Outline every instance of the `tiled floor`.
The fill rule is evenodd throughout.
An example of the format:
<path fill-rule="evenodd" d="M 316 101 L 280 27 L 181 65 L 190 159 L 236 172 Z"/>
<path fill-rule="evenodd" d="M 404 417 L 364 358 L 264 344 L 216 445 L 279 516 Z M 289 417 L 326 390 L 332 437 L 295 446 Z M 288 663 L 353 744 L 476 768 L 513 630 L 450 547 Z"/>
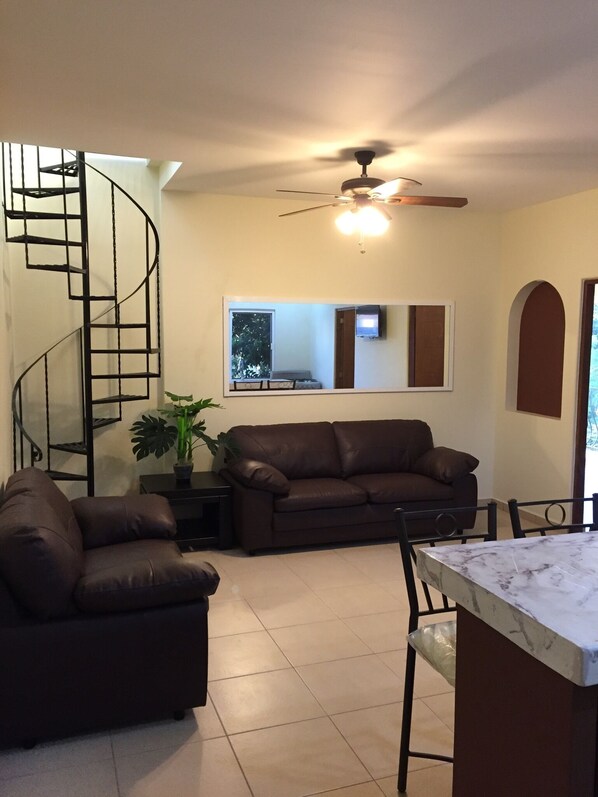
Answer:
<path fill-rule="evenodd" d="M 0 752 L 0 794 L 5 797 L 296 797 L 324 794 L 328 797 L 396 797 L 396 774 L 404 669 L 407 605 L 397 544 L 372 544 L 248 557 L 238 550 L 188 554 L 211 562 L 221 574 L 221 584 L 210 605 L 209 703 L 180 721 L 163 722 L 40 745 L 31 751 L 17 750 Z M 418 660 L 413 727 L 414 743 L 423 748 L 451 754 L 454 704 L 452 689 L 422 661 Z M 408 781 L 409 797 L 450 797 L 452 766 L 414 759 Z M 502 534 L 506 535 L 506 516 L 499 512 Z"/>

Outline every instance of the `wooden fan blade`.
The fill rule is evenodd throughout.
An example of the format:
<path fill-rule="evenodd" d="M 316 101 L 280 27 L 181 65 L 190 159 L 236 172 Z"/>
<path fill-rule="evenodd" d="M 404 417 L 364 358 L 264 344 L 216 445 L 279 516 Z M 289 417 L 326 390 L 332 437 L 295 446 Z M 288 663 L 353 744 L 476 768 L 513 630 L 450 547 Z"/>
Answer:
<path fill-rule="evenodd" d="M 351 201 L 352 197 L 345 196 L 328 193 L 317 192 L 311 191 L 297 191 L 286 189 L 275 189 L 279 192 L 314 195 L 333 197 L 337 199 L 342 200 Z"/>
<path fill-rule="evenodd" d="M 335 202 L 303 209 L 289 212 L 281 214 L 279 214 L 279 217 L 294 215 L 306 212 L 317 209 L 328 207 L 336 207 L 343 203 L 337 203 Z"/>
<path fill-rule="evenodd" d="M 372 189 L 367 193 L 374 198 L 378 198 L 387 199 L 389 196 L 410 190 L 416 186 L 421 186 L 422 184 L 418 181 L 407 178 L 400 177 L 384 183 L 373 189 Z"/>
<path fill-rule="evenodd" d="M 468 204 L 468 199 L 461 197 L 418 196 L 414 195 L 410 196 L 401 195 L 390 196 L 385 200 L 387 204 L 396 205 L 402 204 L 407 205 L 440 206 L 438 207 L 462 207 Z"/>

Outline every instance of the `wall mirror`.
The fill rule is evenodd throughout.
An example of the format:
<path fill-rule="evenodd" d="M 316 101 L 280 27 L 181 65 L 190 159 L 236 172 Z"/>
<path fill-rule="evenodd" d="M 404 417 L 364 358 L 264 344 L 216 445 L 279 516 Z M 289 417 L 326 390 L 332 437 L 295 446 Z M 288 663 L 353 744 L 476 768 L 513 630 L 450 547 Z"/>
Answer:
<path fill-rule="evenodd" d="M 242 297 L 225 297 L 223 303 L 224 360 L 224 395 L 229 396 L 309 393 L 427 391 L 452 390 L 454 302 L 338 302 L 295 301 Z"/>

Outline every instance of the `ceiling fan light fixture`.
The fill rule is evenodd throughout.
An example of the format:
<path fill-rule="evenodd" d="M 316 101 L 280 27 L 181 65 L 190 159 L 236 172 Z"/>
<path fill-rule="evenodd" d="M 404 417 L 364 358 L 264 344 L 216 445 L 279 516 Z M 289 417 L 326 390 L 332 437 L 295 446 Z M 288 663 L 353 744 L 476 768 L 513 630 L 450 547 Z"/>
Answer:
<path fill-rule="evenodd" d="M 340 232 L 345 235 L 350 235 L 354 233 L 357 228 L 357 217 L 356 219 L 357 212 L 355 208 L 351 210 L 346 210 L 335 219 L 335 224 Z"/>
<path fill-rule="evenodd" d="M 368 206 L 359 209 L 357 213 L 357 226 L 363 236 L 372 237 L 376 237 L 382 235 L 387 231 L 390 221 L 388 214 L 381 210 L 372 206 Z"/>
<path fill-rule="evenodd" d="M 389 226 L 390 218 L 389 214 L 383 210 L 368 204 L 369 205 L 354 208 L 346 211 L 339 215 L 335 220 L 336 226 L 342 234 L 350 235 L 358 231 L 362 237 L 376 237 L 385 233 Z"/>

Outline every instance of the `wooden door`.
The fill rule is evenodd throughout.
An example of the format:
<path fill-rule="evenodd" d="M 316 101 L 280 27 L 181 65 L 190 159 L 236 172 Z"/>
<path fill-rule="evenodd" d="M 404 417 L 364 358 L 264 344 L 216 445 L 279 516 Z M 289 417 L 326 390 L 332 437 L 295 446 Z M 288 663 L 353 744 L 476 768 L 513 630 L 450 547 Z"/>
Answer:
<path fill-rule="evenodd" d="M 355 308 L 335 309 L 335 351 L 334 388 L 354 388 L 355 348 Z"/>

